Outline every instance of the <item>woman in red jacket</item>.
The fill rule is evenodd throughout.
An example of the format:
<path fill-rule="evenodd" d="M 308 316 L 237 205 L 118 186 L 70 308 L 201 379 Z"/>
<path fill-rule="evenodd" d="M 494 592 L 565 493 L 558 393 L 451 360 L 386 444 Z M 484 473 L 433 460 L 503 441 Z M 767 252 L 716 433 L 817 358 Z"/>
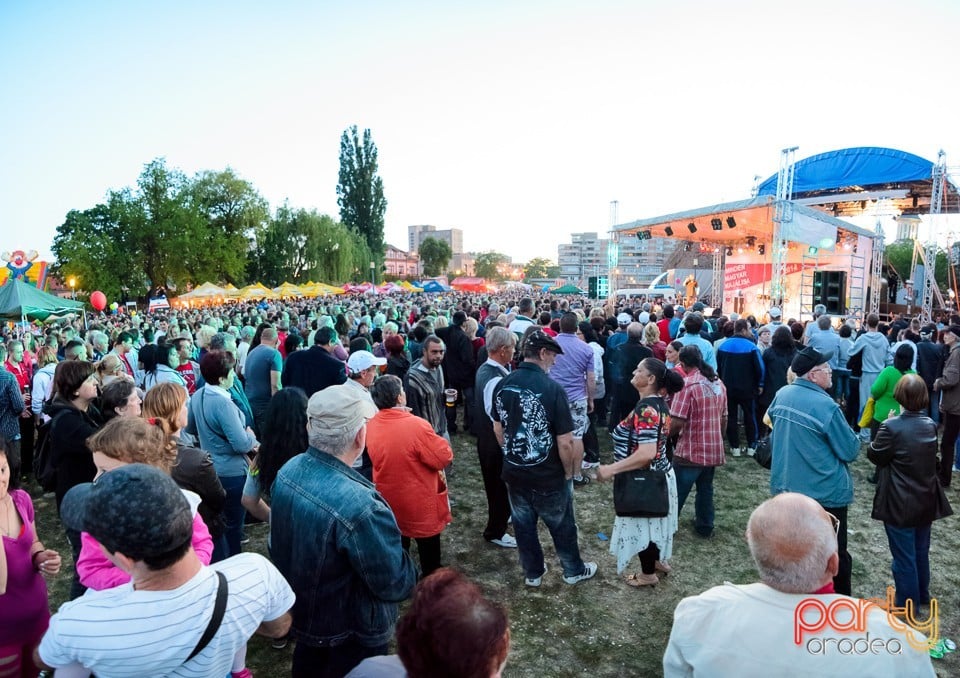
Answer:
<path fill-rule="evenodd" d="M 441 567 L 440 533 L 452 519 L 449 505 L 447 487 L 443 469 L 454 459 L 449 441 L 435 433 L 427 421 L 413 415 L 407 406 L 401 379 L 387 374 L 375 382 L 371 389 L 372 398 L 380 411 L 367 425 L 366 446 L 373 465 L 373 479 L 377 489 L 391 507 L 402 535 L 403 548 L 409 549 L 411 539 L 416 539 L 423 577 Z"/>

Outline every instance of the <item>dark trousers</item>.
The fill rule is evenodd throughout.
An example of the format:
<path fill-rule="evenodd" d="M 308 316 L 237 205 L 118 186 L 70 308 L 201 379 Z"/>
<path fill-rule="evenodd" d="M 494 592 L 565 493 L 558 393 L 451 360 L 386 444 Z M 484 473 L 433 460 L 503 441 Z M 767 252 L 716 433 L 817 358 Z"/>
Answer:
<path fill-rule="evenodd" d="M 445 413 L 447 421 L 447 429 L 449 434 L 453 434 L 457 432 L 458 428 L 456 424 L 457 414 L 459 406 L 463 405 L 464 415 L 464 431 L 471 431 L 473 427 L 472 422 L 474 403 L 474 385 L 457 389 L 457 398 L 454 407 L 445 407 Z"/>
<path fill-rule="evenodd" d="M 415 538 L 419 555 L 421 570 L 421 576 L 426 577 L 441 567 L 441 548 L 440 533 L 431 537 L 421 538 Z M 402 548 L 409 552 L 411 544 L 411 538 L 404 536 L 402 538 Z"/>
<path fill-rule="evenodd" d="M 20 459 L 20 476 L 16 476 L 17 480 L 32 472 L 36 432 L 35 420 L 32 414 L 27 418 L 20 417 L 19 421 L 21 438 Z M 12 474 L 10 478 L 15 478 Z"/>
<path fill-rule="evenodd" d="M 366 658 L 388 654 L 389 648 L 387 644 L 376 646 L 364 646 L 353 639 L 339 645 L 319 647 L 297 642 L 293 653 L 291 674 L 293 678 L 342 678 Z"/>
<path fill-rule="evenodd" d="M 735 448 L 740 447 L 738 419 L 738 409 L 742 411 L 747 447 L 755 448 L 759 436 L 755 411 L 755 398 L 746 398 L 733 395 L 728 391 L 728 416 L 726 433 L 730 447 Z"/>
<path fill-rule="evenodd" d="M 80 583 L 79 575 L 77 571 L 76 565 L 79 559 L 82 544 L 80 532 L 72 529 L 66 529 L 65 532 L 71 547 L 74 565 L 74 571 L 70 591 L 70 601 L 80 597 L 86 592 L 87 588 Z"/>
<path fill-rule="evenodd" d="M 860 407 L 859 386 L 860 382 L 860 378 L 851 375 L 848 390 L 848 396 L 844 410 L 845 417 L 847 422 L 856 431 L 860 431 L 858 426 Z"/>
<path fill-rule="evenodd" d="M 941 417 L 943 424 L 943 432 L 940 449 L 940 459 L 938 471 L 938 476 L 942 487 L 950 487 L 955 453 L 955 447 L 960 431 L 960 415 L 942 412 Z"/>
<path fill-rule="evenodd" d="M 224 530 L 222 537 L 214 542 L 214 551 L 212 557 L 212 562 L 218 562 L 234 555 L 241 553 L 242 549 L 241 545 L 243 532 L 245 511 L 241 503 L 243 487 L 245 483 L 245 476 L 218 476 L 226 493 L 223 512 Z"/>
<path fill-rule="evenodd" d="M 573 481 L 568 481 L 554 490 L 540 490 L 522 486 L 507 485 L 512 511 L 514 528 L 521 565 L 527 578 L 538 578 L 545 572 L 544 557 L 538 533 L 538 521 L 543 520 L 553 539 L 557 555 L 562 565 L 564 576 L 575 576 L 584 573 L 585 566 L 580 553 L 573 504 Z"/>
<path fill-rule="evenodd" d="M 892 571 L 895 583 L 895 605 L 902 608 L 907 600 L 912 600 L 914 611 L 922 604 L 930 603 L 929 587 L 930 577 L 929 553 L 931 533 L 931 524 L 914 528 L 901 528 L 884 523 L 892 558 Z"/>
<path fill-rule="evenodd" d="M 847 513 L 848 507 L 823 507 L 825 511 L 835 516 L 840 521 L 837 535 L 839 563 L 838 572 L 833 580 L 835 593 L 851 596 L 851 588 L 852 558 L 847 549 Z"/>
<path fill-rule="evenodd" d="M 503 452 L 492 431 L 484 430 L 478 433 L 477 444 L 477 450 L 485 493 L 488 506 L 488 518 L 483 533 L 484 540 L 500 539 L 506 532 L 507 526 L 511 513 L 507 489 L 501 477 L 502 472 Z"/>
<path fill-rule="evenodd" d="M 7 451 L 6 455 L 9 468 L 9 489 L 16 489 L 20 487 L 21 471 L 22 467 L 22 443 L 20 439 L 7 441 Z"/>
<path fill-rule="evenodd" d="M 582 440 L 584 448 L 584 457 L 583 461 L 587 463 L 599 463 L 599 442 L 597 434 L 597 424 L 596 403 L 600 401 L 595 400 L 594 411 L 588 414 L 589 423 L 586 431 L 583 436 Z"/>
<path fill-rule="evenodd" d="M 685 501 L 694 485 L 697 490 L 695 504 L 695 530 L 700 536 L 709 537 L 713 534 L 715 518 L 715 512 L 713 498 L 713 481 L 716 467 L 688 466 L 675 465 L 674 469 L 676 477 L 678 496 L 678 515 L 682 509 Z"/>

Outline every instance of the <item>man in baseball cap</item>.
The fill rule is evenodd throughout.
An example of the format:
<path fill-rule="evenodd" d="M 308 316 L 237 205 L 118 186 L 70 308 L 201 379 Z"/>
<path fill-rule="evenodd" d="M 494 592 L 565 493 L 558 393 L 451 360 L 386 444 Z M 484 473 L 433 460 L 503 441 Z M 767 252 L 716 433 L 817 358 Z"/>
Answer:
<path fill-rule="evenodd" d="M 189 501 L 170 476 L 155 467 L 131 463 L 103 474 L 97 481 L 76 486 L 67 493 L 60 508 L 64 525 L 87 533 L 99 542 L 113 564 L 130 575 L 130 583 L 101 591 L 88 591 L 84 596 L 61 606 L 33 657 L 38 666 L 53 669 L 81 665 L 98 675 L 128 675 L 134 665 L 139 675 L 229 675 L 235 654 L 255 632 L 274 638 L 283 637 L 289 630 L 294 593 L 278 570 L 262 555 L 246 552 L 207 567 L 202 564 L 192 547 L 193 517 Z"/>
<path fill-rule="evenodd" d="M 499 382 L 493 392 L 492 416 L 494 432 L 504 451 L 502 477 L 508 489 L 520 559 L 527 587 L 539 587 L 547 570 L 537 532 L 538 521 L 541 516 L 550 530 L 563 571 L 564 583 L 573 584 L 593 577 L 598 569 L 596 563 L 583 561 L 580 554 L 573 508 L 573 478 L 580 473 L 581 458 L 576 452 L 573 440 L 574 425 L 566 392 L 547 373 L 563 350 L 557 342 L 540 329 L 527 336 L 522 346 L 523 360 L 519 367 Z"/>
<path fill-rule="evenodd" d="M 617 317 L 618 326 L 624 328 L 630 324 L 633 320 L 631 314 L 625 312 L 621 312 Z"/>
<path fill-rule="evenodd" d="M 378 411 L 367 392 L 347 384 L 325 388 L 311 396 L 307 408 L 309 449 L 286 463 L 276 476 L 271 495 L 271 556 L 298 595 L 293 610 L 292 636 L 298 640 L 292 667 L 293 676 L 346 675 L 365 657 L 386 654 L 398 614 L 398 604 L 409 596 L 417 579 L 416 567 L 402 544 L 401 535 L 391 509 L 371 482 L 351 468 L 365 447 L 367 422 Z"/>

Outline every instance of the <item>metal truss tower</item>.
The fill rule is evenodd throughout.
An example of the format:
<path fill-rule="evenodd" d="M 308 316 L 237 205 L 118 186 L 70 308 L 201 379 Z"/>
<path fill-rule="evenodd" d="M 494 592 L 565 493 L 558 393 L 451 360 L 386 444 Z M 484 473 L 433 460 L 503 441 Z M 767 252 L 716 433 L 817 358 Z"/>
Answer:
<path fill-rule="evenodd" d="M 879 309 L 882 281 L 882 270 L 884 257 L 885 243 L 885 236 L 882 221 L 878 214 L 875 230 L 875 235 L 872 239 L 870 279 L 870 294 L 868 312 L 874 314 L 879 314 Z"/>
<path fill-rule="evenodd" d="M 793 189 L 795 167 L 794 162 L 795 153 L 798 147 L 790 147 L 782 150 L 778 175 L 775 206 L 771 257 L 772 261 L 770 305 L 783 307 L 785 293 L 787 253 L 787 244 L 783 234 L 783 224 L 791 222 L 793 218 L 793 205 L 791 201 Z"/>
<path fill-rule="evenodd" d="M 946 178 L 946 165 L 945 152 L 941 149 L 938 154 L 938 160 L 932 170 L 932 189 L 930 207 L 931 222 L 930 227 L 930 236 L 925 248 L 923 292 L 920 313 L 920 323 L 928 323 L 932 321 L 933 313 L 933 300 L 935 292 L 938 292 L 935 281 L 937 248 L 936 235 L 936 216 L 940 214 L 942 207 L 943 194 Z"/>

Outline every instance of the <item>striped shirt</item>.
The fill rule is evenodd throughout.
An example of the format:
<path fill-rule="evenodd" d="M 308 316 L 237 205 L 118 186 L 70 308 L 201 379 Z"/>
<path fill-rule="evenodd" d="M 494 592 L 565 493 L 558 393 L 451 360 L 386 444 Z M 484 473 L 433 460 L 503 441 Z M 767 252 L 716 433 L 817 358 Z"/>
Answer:
<path fill-rule="evenodd" d="M 84 666 L 101 678 L 147 676 L 201 677 L 229 675 L 236 652 L 253 634 L 262 622 L 277 619 L 292 607 L 295 596 L 285 579 L 270 562 L 258 554 L 243 553 L 202 569 L 181 587 L 167 591 L 138 591 L 129 583 L 101 591 L 89 591 L 82 597 L 64 604 L 53 618 L 39 648 L 40 657 L 48 665 L 59 668 Z M 184 662 L 198 642 L 212 616 L 218 587 L 215 571 L 221 571 L 227 578 L 229 590 L 227 606 L 220 628 L 207 646 L 189 662 Z"/>

